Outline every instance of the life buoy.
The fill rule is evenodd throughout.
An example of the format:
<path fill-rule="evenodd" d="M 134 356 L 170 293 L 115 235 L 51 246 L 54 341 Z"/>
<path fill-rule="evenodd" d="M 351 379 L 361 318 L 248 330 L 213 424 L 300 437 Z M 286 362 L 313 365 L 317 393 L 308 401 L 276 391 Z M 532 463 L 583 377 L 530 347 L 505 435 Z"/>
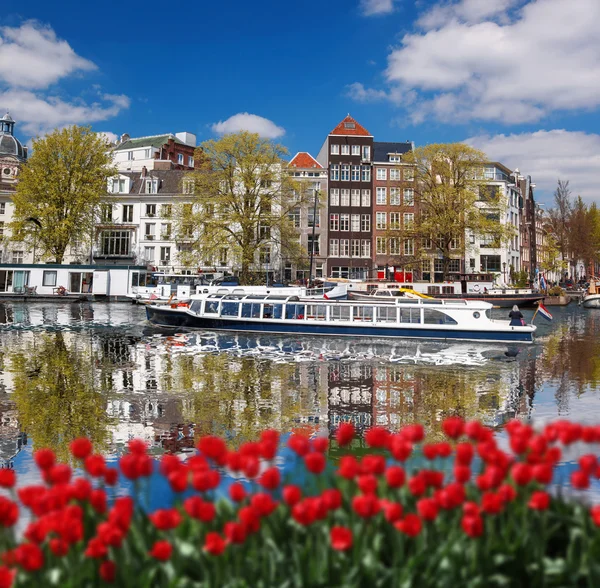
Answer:
<path fill-rule="evenodd" d="M 477 284 L 476 283 L 473 287 L 473 291 L 475 292 L 479 292 L 480 290 L 480 286 Z"/>

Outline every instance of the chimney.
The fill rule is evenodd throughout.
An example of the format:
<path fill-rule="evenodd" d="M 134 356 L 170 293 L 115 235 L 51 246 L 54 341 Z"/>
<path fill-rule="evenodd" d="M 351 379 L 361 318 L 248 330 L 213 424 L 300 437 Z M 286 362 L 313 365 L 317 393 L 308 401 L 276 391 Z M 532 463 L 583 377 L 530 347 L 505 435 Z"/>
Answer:
<path fill-rule="evenodd" d="M 125 133 L 121 135 L 120 143 L 122 144 L 130 139 L 130 135 L 126 133 Z"/>
<path fill-rule="evenodd" d="M 141 172 L 141 177 L 144 178 L 147 176 L 147 170 L 146 166 L 143 166 Z"/>

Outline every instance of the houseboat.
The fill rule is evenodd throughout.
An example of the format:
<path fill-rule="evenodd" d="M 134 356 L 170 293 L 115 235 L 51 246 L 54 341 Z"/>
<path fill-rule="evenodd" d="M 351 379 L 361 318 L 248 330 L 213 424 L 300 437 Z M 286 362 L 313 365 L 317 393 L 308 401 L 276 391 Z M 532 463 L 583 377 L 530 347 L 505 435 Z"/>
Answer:
<path fill-rule="evenodd" d="M 148 320 L 155 325 L 167 327 L 286 334 L 323 335 L 361 337 L 384 337 L 453 340 L 473 340 L 499 342 L 531 342 L 536 329 L 534 325 L 510 326 L 507 321 L 492 320 L 490 314 L 494 305 L 480 301 L 395 298 L 395 303 L 354 301 L 302 300 L 297 296 L 246 294 L 206 294 L 192 297 L 190 306 L 168 305 L 147 305 L 146 310 Z"/>

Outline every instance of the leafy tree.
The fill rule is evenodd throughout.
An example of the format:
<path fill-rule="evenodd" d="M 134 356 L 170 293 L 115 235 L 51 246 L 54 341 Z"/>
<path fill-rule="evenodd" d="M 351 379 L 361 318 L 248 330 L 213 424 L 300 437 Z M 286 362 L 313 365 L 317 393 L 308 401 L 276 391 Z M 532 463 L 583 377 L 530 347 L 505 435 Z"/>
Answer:
<path fill-rule="evenodd" d="M 431 238 L 438 253 L 443 259 L 444 280 L 448 277 L 450 260 L 454 256 L 465 253 L 465 234 L 470 233 L 476 236 L 488 236 L 499 245 L 513 234 L 511 227 L 500 222 L 506 205 L 505 200 L 499 190 L 495 190 L 484 177 L 484 167 L 488 160 L 484 153 L 465 144 L 450 144 L 433 144 L 415 149 L 404 156 L 402 161 L 414 165 L 415 177 L 415 203 L 418 211 L 415 222 L 415 233 L 424 238 Z"/>
<path fill-rule="evenodd" d="M 197 153 L 197 160 L 201 162 L 199 168 L 184 179 L 184 192 L 193 192 L 190 204 L 180 206 L 176 214 L 176 227 L 179 238 L 187 243 L 187 249 L 181 257 L 184 264 L 218 258 L 224 249 L 229 259 L 233 258 L 239 263 L 241 283 L 250 283 L 252 268 L 260 269 L 275 252 L 288 259 L 307 258 L 298 242 L 298 236 L 288 216 L 291 210 L 309 202 L 309 196 L 290 175 L 283 157 L 288 153 L 284 147 L 253 133 L 241 132 L 204 142 Z"/>
<path fill-rule="evenodd" d="M 72 126 L 33 140 L 33 153 L 22 169 L 14 198 L 14 215 L 10 227 L 12 240 L 22 242 L 31 247 L 36 246 L 41 255 L 61 264 L 69 241 L 89 238 L 92 232 L 98 207 L 107 195 L 107 179 L 116 173 L 105 139 L 93 132 L 89 127 Z"/>
<path fill-rule="evenodd" d="M 565 181 L 558 179 L 557 187 L 554 193 L 554 198 L 555 208 L 548 210 L 548 216 L 551 228 L 556 238 L 557 244 L 563 260 L 567 261 L 569 258 L 569 239 L 571 215 L 573 206 L 569 184 L 569 180 Z"/>

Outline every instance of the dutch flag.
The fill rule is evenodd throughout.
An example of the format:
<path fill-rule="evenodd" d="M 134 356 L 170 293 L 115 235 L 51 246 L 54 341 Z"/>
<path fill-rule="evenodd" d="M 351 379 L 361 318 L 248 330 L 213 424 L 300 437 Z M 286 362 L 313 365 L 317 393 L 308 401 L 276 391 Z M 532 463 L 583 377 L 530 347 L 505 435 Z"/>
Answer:
<path fill-rule="evenodd" d="M 552 315 L 545 306 L 541 303 L 539 303 L 538 310 L 539 314 L 547 320 L 550 321 L 554 320 Z"/>

